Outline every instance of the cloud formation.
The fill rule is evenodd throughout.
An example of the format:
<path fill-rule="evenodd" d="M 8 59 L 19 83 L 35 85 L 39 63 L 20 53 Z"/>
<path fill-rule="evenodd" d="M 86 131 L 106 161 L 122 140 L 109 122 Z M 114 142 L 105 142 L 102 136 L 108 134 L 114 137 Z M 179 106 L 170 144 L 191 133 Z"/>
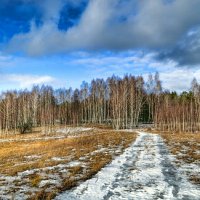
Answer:
<path fill-rule="evenodd" d="M 200 31 L 198 28 L 200 25 L 200 14 L 199 10 L 200 4 L 200 0 L 155 0 L 151 1 L 141 0 L 131 0 L 127 1 L 123 0 L 78 0 L 74 1 L 70 0 L 46 0 L 42 1 L 32 0 L 28 1 L 36 4 L 41 11 L 42 15 L 41 19 L 42 23 L 38 26 L 32 18 L 30 21 L 30 30 L 25 33 L 20 33 L 13 36 L 6 49 L 13 52 L 21 51 L 32 56 L 37 56 L 49 54 L 79 50 L 103 50 L 122 51 L 132 49 L 146 49 L 150 51 L 155 51 L 159 52 L 158 59 L 171 59 L 182 65 L 195 65 L 200 63 L 199 54 L 199 47 Z M 79 13 L 75 12 L 79 17 L 74 24 L 65 30 L 61 30 L 58 25 L 65 6 L 72 6 L 79 9 Z M 85 6 L 80 15 L 80 7 L 84 2 Z"/>
<path fill-rule="evenodd" d="M 180 67 L 181 66 L 189 66 L 187 67 L 194 66 L 198 66 L 200 62 L 200 28 L 197 29 L 192 31 L 188 33 L 189 34 L 176 45 L 171 49 L 161 52 L 157 57 L 158 59 L 163 60 L 172 59 L 177 61 Z"/>
<path fill-rule="evenodd" d="M 163 88 L 172 91 L 182 92 L 189 89 L 191 81 L 195 76 L 200 83 L 200 68 L 188 68 L 184 67 L 180 68 L 176 68 L 176 63 L 172 61 L 163 61 L 155 60 L 155 53 L 145 53 L 142 51 L 110 52 L 98 53 L 91 53 L 83 51 L 85 52 L 76 52 L 64 55 L 61 58 L 59 55 L 55 57 L 54 56 L 40 57 L 35 58 L 31 57 L 8 56 L 0 53 L 0 86 L 1 90 L 5 90 L 13 88 L 18 89 L 22 89 L 26 87 L 30 88 L 35 84 L 48 84 L 52 85 L 56 88 L 67 87 L 79 88 L 83 80 L 89 82 L 93 79 L 98 78 L 102 78 L 106 79 L 114 74 L 121 77 L 128 73 L 132 74 L 136 76 L 141 75 L 147 80 L 149 73 L 153 74 L 158 71 L 161 79 Z"/>
<path fill-rule="evenodd" d="M 32 75 L 16 74 L 1 74 L 1 78 L 0 83 L 1 84 L 3 85 L 6 81 L 8 85 L 14 86 L 18 88 L 30 88 L 34 85 L 51 84 L 56 80 L 53 77 L 45 75 L 43 76 Z"/>

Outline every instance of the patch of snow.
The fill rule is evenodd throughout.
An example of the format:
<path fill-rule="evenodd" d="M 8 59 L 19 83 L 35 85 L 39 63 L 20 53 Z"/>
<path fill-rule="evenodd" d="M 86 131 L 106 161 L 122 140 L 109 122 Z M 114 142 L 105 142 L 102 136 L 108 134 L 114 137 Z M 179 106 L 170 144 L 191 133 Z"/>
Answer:
<path fill-rule="evenodd" d="M 47 137 L 43 137 L 31 138 L 24 139 L 26 138 L 18 139 L 0 139 L 0 143 L 10 142 L 14 142 L 25 141 L 23 142 L 30 141 L 35 141 L 46 140 L 61 139 L 66 138 L 66 136 L 51 136 Z"/>
<path fill-rule="evenodd" d="M 42 157 L 38 155 L 31 155 L 29 156 L 24 156 L 24 158 L 29 160 L 36 159 L 40 159 Z"/>
<path fill-rule="evenodd" d="M 198 155 L 200 155 L 200 150 L 197 150 L 194 152 Z"/>
<path fill-rule="evenodd" d="M 83 156 L 78 159 L 81 161 L 83 161 L 87 159 L 87 157 Z"/>
<path fill-rule="evenodd" d="M 116 158 L 108 165 L 100 171 L 91 179 L 86 181 L 70 191 L 67 191 L 57 196 L 54 200 L 63 200 L 67 199 L 74 200 L 94 200 L 108 199 L 112 200 L 131 199 L 135 200 L 142 199 L 140 200 L 166 199 L 173 200 L 177 199 L 200 200 L 200 188 L 188 182 L 185 176 L 178 171 L 172 163 L 175 158 L 170 155 L 168 150 L 162 139 L 159 135 L 139 132 L 139 136 L 133 144 L 128 148 L 127 148 L 123 154 Z"/>
<path fill-rule="evenodd" d="M 94 128 L 90 128 L 78 127 L 69 127 L 67 128 L 59 129 L 55 132 L 59 133 L 70 134 L 74 133 L 78 133 L 83 132 L 90 131 Z"/>
<path fill-rule="evenodd" d="M 66 173 L 64 174 L 68 173 L 68 170 L 67 169 L 63 169 L 59 171 L 62 173 Z"/>
<path fill-rule="evenodd" d="M 101 148 L 99 149 L 98 149 L 92 152 L 91 155 L 95 155 L 99 153 L 102 153 L 108 151 L 108 148 Z"/>
<path fill-rule="evenodd" d="M 78 166 L 82 164 L 80 161 L 73 161 L 67 164 L 68 167 L 73 167 Z"/>
<path fill-rule="evenodd" d="M 119 129 L 121 130 L 117 130 L 120 132 L 136 132 L 136 129 Z"/>
<path fill-rule="evenodd" d="M 63 158 L 57 157 L 52 157 L 54 158 L 50 158 L 54 161 L 63 161 L 67 159 Z"/>
<path fill-rule="evenodd" d="M 36 137 L 29 138 L 7 139 L 0 139 L 0 143 L 10 142 L 25 141 L 23 142 L 30 141 L 37 141 L 44 140 L 61 139 L 66 138 L 66 134 L 67 135 L 70 134 L 74 134 L 72 135 L 77 134 L 83 132 L 89 131 L 93 130 L 93 128 L 77 127 L 67 127 L 69 128 L 65 128 L 56 130 L 56 133 L 61 133 L 65 134 L 65 135 L 53 136 Z"/>
<path fill-rule="evenodd" d="M 54 180 L 53 178 L 53 180 L 49 179 L 50 180 L 42 180 L 39 185 L 40 188 L 45 186 L 48 185 L 59 185 L 60 184 L 58 180 Z"/>
<path fill-rule="evenodd" d="M 17 175 L 22 177 L 34 174 L 40 170 L 38 169 L 31 169 L 33 170 L 28 170 L 21 172 L 17 173 L 19 174 Z"/>

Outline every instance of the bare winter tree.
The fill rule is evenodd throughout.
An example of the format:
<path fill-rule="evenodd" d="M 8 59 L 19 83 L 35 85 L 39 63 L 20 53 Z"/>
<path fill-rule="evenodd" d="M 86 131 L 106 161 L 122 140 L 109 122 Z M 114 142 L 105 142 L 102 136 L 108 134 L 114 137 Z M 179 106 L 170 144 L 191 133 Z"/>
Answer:
<path fill-rule="evenodd" d="M 47 134 L 53 131 L 55 125 L 65 126 L 70 125 L 77 125 L 90 123 L 107 124 L 112 125 L 114 129 L 129 128 L 135 128 L 139 123 L 146 122 L 153 122 L 156 128 L 162 130 L 181 132 L 192 132 L 200 130 L 200 86 L 195 78 L 192 82 L 190 91 L 180 93 L 163 91 L 158 72 L 154 76 L 150 74 L 146 83 L 145 83 L 142 76 L 137 77 L 130 75 L 126 75 L 122 78 L 114 76 L 106 80 L 100 79 L 93 80 L 89 83 L 83 82 L 80 89 L 73 90 L 64 88 L 55 90 L 49 86 L 34 86 L 31 90 L 9 91 L 0 93 L 0 134 L 13 134 L 30 132 L 33 127 L 40 127 Z"/>

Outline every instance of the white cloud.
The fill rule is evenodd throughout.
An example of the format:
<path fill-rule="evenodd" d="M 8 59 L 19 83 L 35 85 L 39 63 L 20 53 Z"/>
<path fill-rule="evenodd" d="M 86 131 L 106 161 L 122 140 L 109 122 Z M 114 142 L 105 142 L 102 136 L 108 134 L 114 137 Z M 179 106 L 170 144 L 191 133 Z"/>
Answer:
<path fill-rule="evenodd" d="M 150 62 L 153 62 L 153 58 L 154 54 L 145 54 L 142 52 L 131 51 L 121 52 L 116 53 L 110 52 L 94 54 L 80 54 L 83 56 L 74 56 L 72 60 L 66 62 L 66 65 L 76 67 L 76 66 L 80 67 L 82 66 L 87 72 L 87 74 L 90 74 L 90 77 L 97 78 L 108 78 L 106 77 L 111 76 L 114 74 L 120 76 L 122 76 L 128 73 L 139 74 L 137 75 L 143 74 L 146 70 L 146 66 L 148 66 Z"/>
<path fill-rule="evenodd" d="M 88 5 L 81 17 L 79 23 L 65 32 L 58 30 L 57 23 L 57 18 L 59 17 L 60 11 L 63 5 L 60 0 L 55 0 L 51 1 L 45 0 L 44 19 L 44 25 L 40 27 L 33 27 L 29 33 L 15 35 L 11 41 L 8 49 L 14 51 L 23 51 L 34 56 L 81 49 L 91 50 L 96 49 L 124 50 L 143 47 L 152 48 L 171 48 L 185 35 L 187 35 L 188 31 L 199 23 L 200 17 L 200 12 L 198 12 L 200 4 L 200 0 L 187 1 L 189 0 L 177 0 L 167 4 L 162 0 L 147 1 L 145 0 L 132 0 L 128 1 L 112 0 L 93 0 L 89 1 Z"/>
<path fill-rule="evenodd" d="M 80 65 L 85 66 L 89 73 L 95 78 L 106 78 L 114 74 L 123 77 L 125 73 L 130 73 L 134 75 L 140 75 L 144 76 L 145 80 L 147 80 L 149 73 L 154 73 L 157 71 L 159 72 L 162 83 L 163 89 L 167 90 L 180 92 L 184 91 L 188 91 L 190 89 L 191 83 L 194 77 L 200 82 L 200 65 L 195 68 L 184 67 L 177 67 L 177 63 L 171 60 L 165 61 L 158 61 L 155 59 L 156 53 L 142 54 L 142 52 L 139 53 L 135 51 L 130 51 L 125 54 L 121 53 L 106 55 L 98 55 L 94 56 L 94 55 L 87 54 L 79 59 L 78 58 L 71 61 L 74 65 Z"/>
<path fill-rule="evenodd" d="M 0 54 L 0 88 L 2 90 L 13 88 L 13 89 L 26 88 L 31 88 L 35 84 L 49 84 L 56 88 L 63 87 L 79 87 L 84 80 L 89 82 L 94 78 L 105 78 L 112 76 L 113 74 L 122 77 L 126 74 L 139 75 L 143 75 L 146 81 L 149 73 L 159 72 L 162 83 L 164 89 L 181 92 L 181 91 L 190 89 L 190 83 L 195 76 L 200 83 L 200 66 L 193 68 L 179 68 L 176 63 L 170 60 L 164 62 L 155 60 L 155 53 L 150 53 L 144 54 L 143 52 L 133 51 L 120 52 L 116 53 L 110 52 L 98 53 L 78 52 L 67 56 L 63 56 L 61 61 L 56 59 L 51 59 L 48 57 L 39 60 L 31 58 L 27 60 L 22 57 L 13 57 Z M 43 66 L 51 68 L 56 68 L 59 64 L 61 69 L 56 71 L 59 73 L 46 75 L 45 71 L 39 73 L 39 66 Z M 30 69 L 38 71 L 38 75 L 29 74 L 24 70 L 25 66 L 30 72 Z M 27 74 L 19 74 L 20 66 L 23 68 L 20 70 Z M 77 68 L 77 73 L 71 73 L 71 71 L 76 70 Z M 1 66 L 9 66 L 6 68 L 2 68 Z M 9 72 L 13 69 L 12 73 Z M 48 62 L 45 62 L 47 58 Z"/>
<path fill-rule="evenodd" d="M 13 87 L 11 88 L 22 88 L 22 89 L 26 88 L 30 88 L 34 85 L 51 84 L 55 81 L 55 78 L 54 78 L 50 76 L 44 75 L 45 76 L 32 75 L 14 74 L 1 74 L 0 77 L 1 77 L 0 82 L 0 87 L 2 84 L 2 88 L 4 85 L 8 87 L 11 86 Z"/>
<path fill-rule="evenodd" d="M 168 71 L 168 70 L 165 71 L 160 73 L 160 77 L 162 81 L 163 86 L 165 89 L 169 89 L 171 91 L 175 91 L 179 92 L 179 93 L 183 91 L 187 91 L 190 89 L 191 83 L 194 77 L 196 78 L 199 83 L 200 83 L 200 69 L 196 68 L 195 70 L 193 69 L 189 69 L 185 68 L 181 69 L 173 68 L 172 69 Z"/>

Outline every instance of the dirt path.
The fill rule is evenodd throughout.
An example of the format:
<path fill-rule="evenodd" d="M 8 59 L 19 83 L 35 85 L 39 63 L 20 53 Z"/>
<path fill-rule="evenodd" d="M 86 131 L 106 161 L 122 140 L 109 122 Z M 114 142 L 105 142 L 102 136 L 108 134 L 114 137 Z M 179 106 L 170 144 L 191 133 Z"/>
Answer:
<path fill-rule="evenodd" d="M 111 164 L 104 168 L 93 178 L 81 184 L 81 185 L 70 191 L 65 192 L 56 197 L 56 200 L 64 200 L 68 199 L 73 200 L 101 200 L 138 199 L 142 200 L 149 199 L 175 199 L 200 200 L 200 187 L 193 185 L 173 166 L 172 161 L 174 159 L 169 153 L 167 148 L 163 142 L 162 138 L 158 135 L 154 134 L 139 132 L 139 135 L 135 142 L 120 156 L 113 160 Z"/>

